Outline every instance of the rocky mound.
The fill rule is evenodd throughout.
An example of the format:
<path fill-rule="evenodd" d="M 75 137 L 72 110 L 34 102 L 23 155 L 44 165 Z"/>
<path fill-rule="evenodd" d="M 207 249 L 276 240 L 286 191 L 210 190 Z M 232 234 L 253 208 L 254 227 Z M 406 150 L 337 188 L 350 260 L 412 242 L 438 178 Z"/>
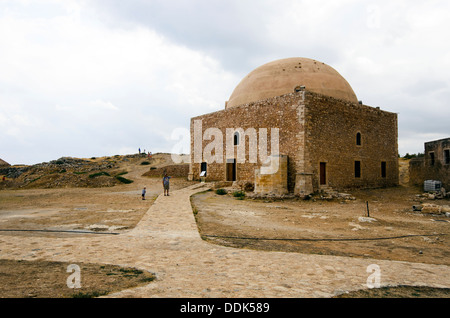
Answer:
<path fill-rule="evenodd" d="M 125 162 L 142 160 L 141 155 L 128 155 L 126 156 L 120 156 L 84 159 L 65 157 L 52 161 L 29 166 L 9 166 L 0 168 L 0 175 L 6 176 L 6 180 L 0 184 L 0 188 L 10 188 L 14 189 L 23 188 L 47 188 L 70 187 L 108 187 L 123 183 L 133 182 L 122 176 L 128 172 L 120 170 L 121 163 Z"/>

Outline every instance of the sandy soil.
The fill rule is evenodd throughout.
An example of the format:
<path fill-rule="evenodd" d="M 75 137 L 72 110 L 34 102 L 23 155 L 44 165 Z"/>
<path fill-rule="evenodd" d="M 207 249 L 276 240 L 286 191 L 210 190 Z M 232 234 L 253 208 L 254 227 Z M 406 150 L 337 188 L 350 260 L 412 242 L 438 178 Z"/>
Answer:
<path fill-rule="evenodd" d="M 191 200 L 196 211 L 199 228 L 203 238 L 212 242 L 232 247 L 357 257 L 417 262 L 450 265 L 450 259 L 450 219 L 443 214 L 432 214 L 413 211 L 413 205 L 430 204 L 443 206 L 450 205 L 450 200 L 428 200 L 417 196 L 423 193 L 420 188 L 408 186 L 409 177 L 408 172 L 409 161 L 400 159 L 400 186 L 386 189 L 358 190 L 349 192 L 356 200 L 277 200 L 238 200 L 230 194 L 221 196 L 212 191 L 198 194 Z"/>
<path fill-rule="evenodd" d="M 412 210 L 412 206 L 418 204 L 417 193 L 418 189 L 399 186 L 395 188 L 385 189 L 354 191 L 350 193 L 358 199 L 352 201 L 328 200 L 283 200 L 277 201 L 244 199 L 238 200 L 230 194 L 222 196 L 210 191 L 195 195 L 191 201 L 197 213 L 197 219 L 202 236 L 209 241 L 233 247 L 345 256 L 441 264 L 450 265 L 450 248 L 449 243 L 450 219 L 444 215 L 423 214 Z M 434 200 L 434 204 L 448 205 L 450 200 Z M 369 202 L 369 218 L 367 218 L 367 202 Z"/>
<path fill-rule="evenodd" d="M 125 289 L 131 288 L 147 284 L 155 279 L 154 274 L 131 268 L 125 268 L 111 265 L 91 264 L 78 264 L 80 271 L 80 288 L 68 288 L 67 281 L 69 278 L 69 284 L 76 282 L 69 276 L 74 272 L 69 263 L 40 261 L 24 261 L 0 260 L 0 297 L 7 298 L 90 298 L 104 295 Z"/>

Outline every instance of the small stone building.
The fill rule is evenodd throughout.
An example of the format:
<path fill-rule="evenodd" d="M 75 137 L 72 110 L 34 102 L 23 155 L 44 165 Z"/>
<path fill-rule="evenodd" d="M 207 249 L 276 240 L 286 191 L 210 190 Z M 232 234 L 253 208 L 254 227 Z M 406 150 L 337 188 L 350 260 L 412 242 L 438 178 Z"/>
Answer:
<path fill-rule="evenodd" d="M 191 156 L 189 179 L 198 181 L 203 171 L 207 181 L 228 181 L 249 182 L 253 184 L 256 192 L 292 193 L 305 196 L 321 189 L 340 189 L 395 186 L 399 181 L 398 167 L 397 124 L 397 114 L 361 104 L 346 80 L 330 66 L 315 60 L 304 58 L 289 58 L 275 61 L 264 65 L 249 73 L 235 89 L 223 110 L 191 118 Z"/>
<path fill-rule="evenodd" d="M 431 180 L 440 181 L 445 189 L 450 189 L 450 138 L 443 139 L 425 143 L 425 152 L 423 157 L 415 158 L 410 161 L 409 171 L 410 177 L 410 183 L 414 185 L 423 186 L 426 180 Z"/>

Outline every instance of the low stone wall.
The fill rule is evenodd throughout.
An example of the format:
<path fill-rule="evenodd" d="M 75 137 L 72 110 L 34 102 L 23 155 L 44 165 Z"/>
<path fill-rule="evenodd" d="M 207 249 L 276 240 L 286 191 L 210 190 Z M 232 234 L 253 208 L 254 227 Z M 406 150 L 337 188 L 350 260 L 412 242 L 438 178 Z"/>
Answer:
<path fill-rule="evenodd" d="M 179 165 L 172 165 L 161 167 L 156 169 L 152 169 L 149 171 L 143 174 L 143 176 L 150 177 L 163 177 L 166 172 L 169 176 L 174 177 L 187 178 L 189 171 L 189 164 L 181 164 Z"/>
<path fill-rule="evenodd" d="M 410 179 L 409 181 L 411 185 L 419 186 L 423 187 L 426 180 L 436 180 L 442 182 L 442 187 L 450 190 L 450 165 L 445 165 L 438 161 L 436 162 L 434 166 L 430 165 L 425 158 L 417 158 L 411 160 L 409 168 Z"/>

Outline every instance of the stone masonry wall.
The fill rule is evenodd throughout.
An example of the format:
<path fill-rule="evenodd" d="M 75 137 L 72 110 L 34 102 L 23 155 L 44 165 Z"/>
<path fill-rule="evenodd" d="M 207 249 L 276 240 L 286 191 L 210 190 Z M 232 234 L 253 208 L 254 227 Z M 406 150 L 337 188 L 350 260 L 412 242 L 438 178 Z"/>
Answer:
<path fill-rule="evenodd" d="M 279 153 L 288 156 L 288 187 L 290 191 L 293 191 L 295 183 L 296 165 L 299 149 L 303 149 L 303 139 L 297 138 L 297 134 L 303 130 L 303 126 L 299 120 L 299 113 L 303 112 L 304 107 L 302 93 L 294 93 L 285 95 L 216 112 L 196 117 L 191 119 L 191 168 L 190 172 L 193 176 L 193 180 L 198 180 L 200 172 L 200 163 L 194 161 L 194 124 L 195 120 L 202 120 L 202 136 L 206 129 L 211 127 L 218 128 L 222 133 L 224 137 L 223 144 L 226 145 L 226 128 L 241 128 L 245 131 L 249 128 L 255 128 L 259 141 L 261 137 L 259 134 L 259 128 L 267 128 L 267 155 L 270 155 L 271 149 L 271 138 L 272 128 L 279 128 Z M 255 182 L 255 169 L 258 169 L 262 164 L 258 155 L 258 163 L 249 163 L 249 141 L 246 137 L 245 147 L 246 145 L 246 163 L 237 163 L 237 181 L 244 181 Z M 221 181 L 226 180 L 226 170 L 225 163 L 208 163 L 207 168 L 207 176 L 206 181 Z M 212 142 L 212 140 L 203 140 L 202 149 Z M 226 151 L 224 146 L 224 158 L 226 155 Z M 235 152 L 237 155 L 237 147 L 235 147 Z"/>
<path fill-rule="evenodd" d="M 410 180 L 411 184 L 423 187 L 425 180 L 436 180 L 442 182 L 442 186 L 446 189 L 450 189 L 450 164 L 446 162 L 445 151 L 450 151 L 450 138 L 425 143 L 425 155 L 421 158 L 412 159 L 409 166 Z M 431 153 L 434 153 L 434 162 L 432 162 Z"/>
<path fill-rule="evenodd" d="M 194 162 L 194 122 L 200 119 L 202 124 L 201 137 L 208 128 L 217 128 L 225 138 L 221 143 L 226 144 L 226 128 L 255 128 L 258 133 L 258 128 L 267 128 L 268 146 L 268 154 L 270 154 L 270 138 L 271 128 L 279 128 L 279 144 L 280 154 L 288 156 L 288 192 L 302 193 L 302 189 L 318 191 L 320 187 L 320 162 L 326 162 L 326 185 L 338 190 L 342 189 L 364 187 L 381 187 L 398 185 L 399 180 L 398 167 L 397 124 L 397 115 L 375 108 L 343 101 L 306 91 L 284 95 L 196 117 L 191 119 L 191 160 L 190 173 L 194 180 L 199 180 L 201 162 Z M 246 163 L 237 163 L 237 180 L 255 183 L 255 171 L 262 163 L 248 163 L 249 141 L 246 139 Z M 208 163 L 206 181 L 226 181 L 226 163 Z M 355 161 L 361 161 L 361 178 L 355 178 Z M 212 144 L 213 140 L 202 140 L 202 149 Z M 361 133 L 361 145 L 356 145 L 356 134 Z M 382 176 L 382 162 L 385 163 L 385 177 Z M 225 146 L 222 157 L 226 157 Z"/>
<path fill-rule="evenodd" d="M 318 189 L 320 185 L 320 162 L 326 163 L 326 185 L 335 189 L 366 187 L 380 187 L 397 185 L 399 181 L 398 164 L 397 127 L 397 114 L 383 111 L 377 108 L 347 102 L 320 95 L 307 92 L 306 97 L 305 129 L 307 137 L 306 148 L 308 162 L 305 170 L 312 172 L 314 190 Z M 355 161 L 361 161 L 361 178 L 355 178 Z M 382 162 L 386 162 L 386 177 L 382 177 Z M 359 132 L 361 137 L 361 145 L 357 145 L 356 137 Z"/>

